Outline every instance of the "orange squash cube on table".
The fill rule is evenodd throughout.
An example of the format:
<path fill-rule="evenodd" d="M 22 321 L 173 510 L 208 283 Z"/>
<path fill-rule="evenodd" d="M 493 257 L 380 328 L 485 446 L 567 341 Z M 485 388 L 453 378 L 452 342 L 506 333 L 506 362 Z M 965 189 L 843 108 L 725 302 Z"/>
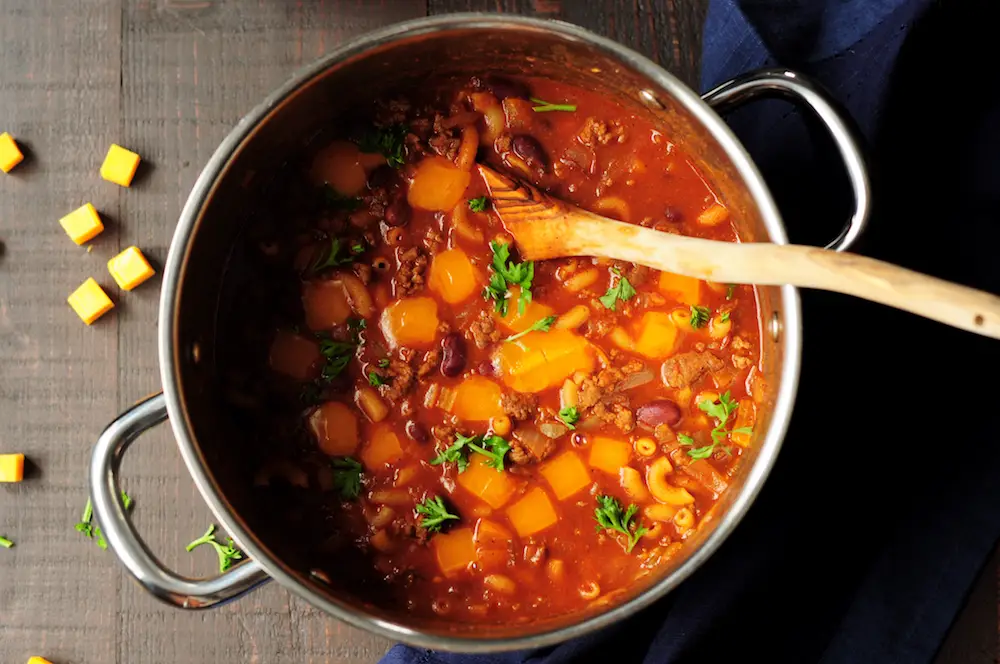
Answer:
<path fill-rule="evenodd" d="M 101 178 L 124 187 L 129 187 L 138 167 L 140 160 L 139 155 L 116 144 L 112 144 L 100 169 Z"/>
<path fill-rule="evenodd" d="M 13 137 L 9 133 L 5 132 L 0 135 L 0 168 L 4 173 L 8 173 L 23 160 L 24 156 Z"/>
<path fill-rule="evenodd" d="M 87 325 L 91 324 L 105 313 L 113 308 L 114 304 L 105 292 L 93 278 L 89 278 L 67 298 L 68 303 L 78 315 Z"/>
<path fill-rule="evenodd" d="M 60 219 L 59 223 L 72 240 L 78 245 L 82 245 L 104 231 L 104 226 L 96 209 L 91 203 L 87 203 Z"/>
<path fill-rule="evenodd" d="M 19 482 L 23 480 L 24 462 L 24 455 L 19 453 L 12 454 L 0 454 L 0 482 L 9 483 Z"/>
<path fill-rule="evenodd" d="M 114 279 L 123 290 L 130 291 L 153 276 L 155 272 L 141 251 L 132 245 L 108 261 L 108 269 Z"/>

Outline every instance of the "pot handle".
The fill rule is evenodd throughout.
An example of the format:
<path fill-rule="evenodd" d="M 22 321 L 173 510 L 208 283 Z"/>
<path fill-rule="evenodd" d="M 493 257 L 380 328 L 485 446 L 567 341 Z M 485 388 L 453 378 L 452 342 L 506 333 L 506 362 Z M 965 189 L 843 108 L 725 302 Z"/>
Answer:
<path fill-rule="evenodd" d="M 256 561 L 249 559 L 217 577 L 205 579 L 187 579 L 169 570 L 151 553 L 133 526 L 121 501 L 118 474 L 123 455 L 132 442 L 143 432 L 167 419 L 165 396 L 161 392 L 137 404 L 114 420 L 99 437 L 94 449 L 90 469 L 90 488 L 94 513 L 110 548 L 140 585 L 159 599 L 176 607 L 191 609 L 208 608 L 235 598 L 267 581 L 269 577 Z"/>
<path fill-rule="evenodd" d="M 841 232 L 826 248 L 838 251 L 846 251 L 855 243 L 867 224 L 871 209 L 871 188 L 868 172 L 853 123 L 849 117 L 819 84 L 805 75 L 783 68 L 773 68 L 749 72 L 725 82 L 703 95 L 703 100 L 721 113 L 761 96 L 781 96 L 810 108 L 829 131 L 844 163 L 854 194 L 854 212 Z"/>

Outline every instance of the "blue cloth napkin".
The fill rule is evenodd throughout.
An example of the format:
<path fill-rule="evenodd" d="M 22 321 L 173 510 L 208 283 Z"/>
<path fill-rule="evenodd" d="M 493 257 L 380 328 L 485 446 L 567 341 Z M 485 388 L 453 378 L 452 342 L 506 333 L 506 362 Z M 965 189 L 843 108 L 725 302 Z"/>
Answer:
<path fill-rule="evenodd" d="M 479 656 L 446 654 L 395 646 L 383 664 L 551 664 L 595 662 L 666 664 L 748 661 L 807 663 L 928 662 L 932 659 L 1000 532 L 1000 443 L 995 375 L 1000 367 L 1000 344 L 906 314 L 831 293 L 803 292 L 805 357 L 795 414 L 779 460 L 754 507 L 722 548 L 675 592 L 633 618 L 586 637 L 541 650 Z M 705 89 L 750 69 L 781 64 L 818 78 L 856 119 L 868 143 L 874 179 L 875 209 L 869 229 L 857 251 L 1000 294 L 1000 87 L 996 86 L 995 0 L 932 2 L 928 0 L 712 0 L 705 29 L 702 84 Z M 851 208 L 845 179 L 824 131 L 785 102 L 752 103 L 727 118 L 768 178 L 794 242 L 823 244 L 836 234 Z"/>

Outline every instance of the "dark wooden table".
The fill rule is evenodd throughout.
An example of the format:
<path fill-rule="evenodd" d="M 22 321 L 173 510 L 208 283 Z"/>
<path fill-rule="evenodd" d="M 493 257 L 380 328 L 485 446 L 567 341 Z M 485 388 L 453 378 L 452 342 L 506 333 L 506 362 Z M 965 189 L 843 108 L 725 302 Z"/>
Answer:
<path fill-rule="evenodd" d="M 116 289 L 104 266 L 107 259 L 129 245 L 138 244 L 158 268 L 162 265 L 179 211 L 202 165 L 239 117 L 298 68 L 355 34 L 404 19 L 461 10 L 504 11 L 568 20 L 637 48 L 694 84 L 705 0 L 607 0 L 600 2 L 541 0 L 384 0 L 44 0 L 5 0 L 0 7 L 0 130 L 13 133 L 29 153 L 25 163 L 0 183 L 0 452 L 23 452 L 30 458 L 29 478 L 20 485 L 0 486 L 0 533 L 18 542 L 10 551 L 0 549 L 0 662 L 17 664 L 37 653 L 59 664 L 259 662 L 263 664 L 376 661 L 390 643 L 336 622 L 273 584 L 221 609 L 194 614 L 165 607 L 134 585 L 111 556 L 72 529 L 86 500 L 86 469 L 93 440 L 108 422 L 137 399 L 159 390 L 156 344 L 158 277 L 129 294 Z M 183 546 L 202 533 L 211 519 L 183 466 L 166 426 L 158 429 L 127 455 L 124 486 L 136 499 L 134 519 L 152 549 L 182 574 L 200 575 L 212 572 L 215 557 L 208 551 L 185 554 Z M 68 308 L 65 297 L 89 275 L 98 279 L 116 302 L 116 310 L 89 329 Z M 89 200 L 99 209 L 108 227 L 88 251 L 73 245 L 58 225 L 57 219 Z M 112 141 L 141 153 L 144 164 L 131 190 L 101 181 L 98 166 Z"/>

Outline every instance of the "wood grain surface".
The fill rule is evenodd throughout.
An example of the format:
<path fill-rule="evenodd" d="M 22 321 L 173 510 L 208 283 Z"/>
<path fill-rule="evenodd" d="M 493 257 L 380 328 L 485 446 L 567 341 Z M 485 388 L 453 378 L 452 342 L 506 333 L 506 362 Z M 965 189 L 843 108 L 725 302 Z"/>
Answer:
<path fill-rule="evenodd" d="M 28 159 L 9 176 L 0 177 L 0 452 L 24 452 L 30 460 L 28 479 L 19 485 L 0 485 L 0 533 L 16 541 L 14 549 L 0 551 L 0 662 L 18 664 L 37 654 L 60 664 L 167 664 L 373 662 L 391 645 L 387 641 L 344 626 L 272 584 L 220 609 L 195 613 L 166 608 L 132 583 L 112 556 L 72 529 L 87 498 L 85 474 L 93 440 L 120 411 L 159 388 L 156 335 L 159 277 L 130 293 L 122 293 L 108 276 L 105 261 L 126 246 L 136 244 L 161 268 L 179 211 L 202 165 L 240 116 L 299 68 L 349 37 L 403 19 L 454 11 L 508 11 L 575 22 L 634 47 L 693 83 L 696 79 L 705 0 L 507 1 L 459 0 L 74 0 L 71 11 L 64 0 L 5 0 L 0 5 L 0 131 L 10 131 L 26 149 Z M 128 455 L 123 470 L 125 488 L 135 497 L 134 520 L 153 551 L 182 574 L 211 575 L 215 561 L 209 550 L 186 554 L 183 545 L 203 533 L 211 518 L 183 466 L 166 426 L 144 436 Z M 95 276 L 116 302 L 115 310 L 88 329 L 67 306 L 64 298 L 88 276 Z M 59 218 L 88 200 L 98 207 L 108 226 L 89 251 L 75 246 L 57 224 Z M 131 190 L 100 180 L 98 167 L 112 141 L 138 151 L 145 159 Z"/>

